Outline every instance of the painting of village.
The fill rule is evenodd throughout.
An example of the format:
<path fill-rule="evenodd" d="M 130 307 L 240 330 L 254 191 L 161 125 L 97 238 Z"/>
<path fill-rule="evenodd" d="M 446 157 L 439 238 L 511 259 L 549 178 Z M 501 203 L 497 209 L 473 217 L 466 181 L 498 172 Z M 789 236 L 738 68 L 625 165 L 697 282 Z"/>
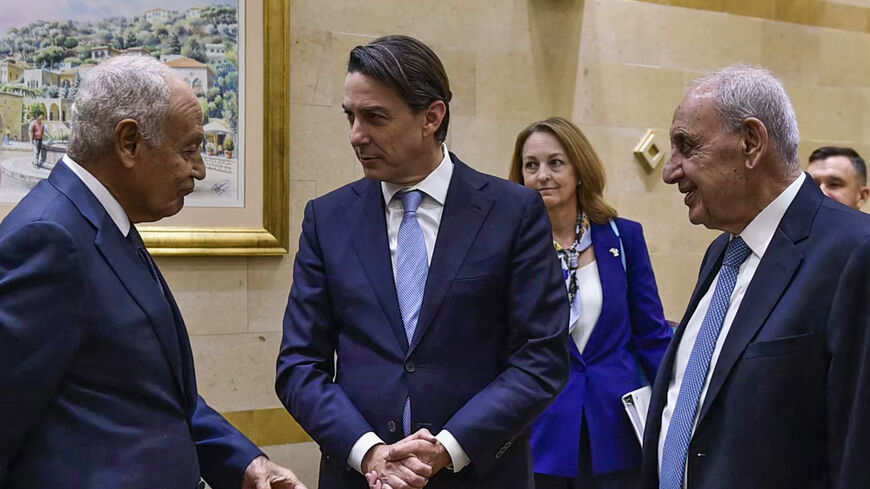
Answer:
<path fill-rule="evenodd" d="M 0 26 L 0 202 L 16 202 L 41 180 L 47 177 L 55 163 L 65 152 L 70 130 L 69 115 L 82 77 L 90 69 L 106 59 L 123 54 L 135 54 L 157 58 L 178 73 L 197 93 L 202 107 L 205 136 L 201 149 L 207 172 L 205 180 L 196 183 L 196 190 L 186 200 L 186 206 L 239 207 L 244 205 L 243 133 L 239 121 L 243 108 L 243 86 L 239 74 L 244 72 L 240 55 L 240 13 L 238 3 L 202 0 L 188 6 L 182 1 L 169 1 L 160 7 L 161 0 L 114 2 L 107 4 L 102 0 L 47 1 L 38 3 L 40 10 L 31 12 L 18 1 L 1 0 L 3 12 L 16 12 L 17 17 L 8 16 Z M 44 127 L 41 154 L 36 150 L 34 125 Z M 70 13 L 58 21 L 63 12 L 54 11 L 55 19 L 50 18 L 51 2 Z"/>

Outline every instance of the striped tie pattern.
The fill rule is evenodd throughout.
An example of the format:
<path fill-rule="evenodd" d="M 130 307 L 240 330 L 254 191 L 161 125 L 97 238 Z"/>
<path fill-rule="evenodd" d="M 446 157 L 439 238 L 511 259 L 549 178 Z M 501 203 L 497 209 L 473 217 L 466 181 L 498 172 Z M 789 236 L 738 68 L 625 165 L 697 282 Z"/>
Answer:
<path fill-rule="evenodd" d="M 423 299 L 424 291 L 428 273 L 428 261 L 426 245 L 423 232 L 418 222 L 416 212 L 424 194 L 421 191 L 415 190 L 396 194 L 402 201 L 404 213 L 398 232 L 396 254 L 396 287 L 398 300 L 407 341 L 410 346 L 415 332 Z M 405 436 L 409 435 L 411 430 L 410 397 L 407 397 L 403 411 L 403 425 Z"/>
<path fill-rule="evenodd" d="M 703 320 L 686 368 L 663 448 L 659 489 L 682 489 L 686 469 L 688 450 L 693 430 L 699 402 L 723 321 L 729 308 L 731 296 L 735 286 L 739 268 L 751 251 L 742 238 L 736 236 L 728 244 L 716 286 L 707 312 Z"/>

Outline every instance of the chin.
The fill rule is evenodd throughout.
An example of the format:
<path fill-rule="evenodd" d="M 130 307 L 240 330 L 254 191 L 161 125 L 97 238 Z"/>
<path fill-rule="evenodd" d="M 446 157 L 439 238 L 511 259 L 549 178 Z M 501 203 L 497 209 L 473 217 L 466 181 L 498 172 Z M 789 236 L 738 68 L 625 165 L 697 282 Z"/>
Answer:
<path fill-rule="evenodd" d="M 690 208 L 688 214 L 689 221 L 694 225 L 703 225 L 710 229 L 709 220 L 699 209 Z"/>
<path fill-rule="evenodd" d="M 378 168 L 374 168 L 363 165 L 362 167 L 364 175 L 367 178 L 380 181 L 383 181 L 387 179 L 388 175 L 385 174 L 385 172 Z"/>

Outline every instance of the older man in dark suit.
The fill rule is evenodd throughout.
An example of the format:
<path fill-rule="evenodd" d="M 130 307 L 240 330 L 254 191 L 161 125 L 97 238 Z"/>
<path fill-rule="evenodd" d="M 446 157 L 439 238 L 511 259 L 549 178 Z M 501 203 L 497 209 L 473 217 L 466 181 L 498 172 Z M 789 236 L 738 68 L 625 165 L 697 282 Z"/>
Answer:
<path fill-rule="evenodd" d="M 11 489 L 202 488 L 201 475 L 214 489 L 305 489 L 290 471 L 271 462 L 197 394 L 192 355 L 185 326 L 169 288 L 143 244 L 134 224 L 174 215 L 205 172 L 199 149 L 202 133 L 200 105 L 191 88 L 166 67 L 150 57 L 124 56 L 109 60 L 90 70 L 83 80 L 75 103 L 69 150 L 45 181 L 40 182 L 0 224 L 0 447 L 0 488 Z"/>
<path fill-rule="evenodd" d="M 766 70 L 736 65 L 696 80 L 675 113 L 671 129 L 672 155 L 664 171 L 664 179 L 684 193 L 690 222 L 725 231 L 707 250 L 693 297 L 660 368 L 653 390 L 644 440 L 644 489 L 823 488 L 854 489 L 870 487 L 869 445 L 870 417 L 866 407 L 870 394 L 870 218 L 824 196 L 812 179 L 800 171 L 797 124 L 793 108 L 781 83 Z"/>

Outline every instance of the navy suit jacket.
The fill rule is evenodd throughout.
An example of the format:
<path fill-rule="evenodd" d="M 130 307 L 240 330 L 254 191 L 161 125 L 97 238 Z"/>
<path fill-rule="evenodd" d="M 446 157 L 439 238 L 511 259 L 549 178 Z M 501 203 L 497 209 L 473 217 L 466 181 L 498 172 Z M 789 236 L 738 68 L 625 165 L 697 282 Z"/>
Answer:
<path fill-rule="evenodd" d="M 0 486 L 4 488 L 194 488 L 202 474 L 213 488 L 240 489 L 245 466 L 261 452 L 198 397 L 188 335 L 167 285 L 160 276 L 166 299 L 139 257 L 92 193 L 66 165 L 58 162 L 48 179 L 39 183 L 0 224 L 0 421 Z"/>
<path fill-rule="evenodd" d="M 621 399 L 622 395 L 640 387 L 643 379 L 638 372 L 638 362 L 647 379 L 654 379 L 659 365 L 671 338 L 671 331 L 665 319 L 641 226 L 633 221 L 616 218 L 623 246 L 609 224 L 591 224 L 592 241 L 603 295 L 602 311 L 582 354 L 571 340 L 571 374 L 569 382 L 556 400 L 533 425 L 532 440 L 534 472 L 563 477 L 577 477 L 581 457 L 591 458 L 591 467 L 596 474 L 639 468 L 641 460 L 640 445 L 626 414 Z M 585 417 L 590 441 L 589 452 L 580 453 L 581 426 Z M 619 254 L 610 251 L 624 249 L 627 266 L 624 270 Z"/>
<path fill-rule="evenodd" d="M 687 480 L 688 489 L 778 488 L 819 488 L 854 489 L 870 487 L 870 443 L 870 415 L 867 407 L 870 402 L 870 217 L 825 197 L 809 175 L 781 221 L 749 285 L 718 358 L 689 448 Z M 661 421 L 676 350 L 687 323 L 720 268 L 729 236 L 725 233 L 714 241 L 704 257 L 697 286 L 655 381 L 644 439 L 643 488 L 658 489 L 658 447 Z"/>
<path fill-rule="evenodd" d="M 412 431 L 427 427 L 434 435 L 445 428 L 453 434 L 470 458 L 472 465 L 455 474 L 445 469 L 430 481 L 428 488 L 532 488 L 531 463 L 527 427 L 560 391 L 568 377 L 567 325 L 569 310 L 559 265 L 553 250 L 550 224 L 540 195 L 526 188 L 473 170 L 451 155 L 454 166 L 428 276 L 419 321 L 411 345 L 406 341 L 394 285 L 381 184 L 365 178 L 307 203 L 284 325 L 284 335 L 278 362 L 277 393 L 287 408 L 323 450 L 319 486 L 328 488 L 367 487 L 363 477 L 345 464 L 351 448 L 363 433 L 373 431 L 389 444 L 403 438 L 401 416 L 406 397 L 411 397 Z"/>

